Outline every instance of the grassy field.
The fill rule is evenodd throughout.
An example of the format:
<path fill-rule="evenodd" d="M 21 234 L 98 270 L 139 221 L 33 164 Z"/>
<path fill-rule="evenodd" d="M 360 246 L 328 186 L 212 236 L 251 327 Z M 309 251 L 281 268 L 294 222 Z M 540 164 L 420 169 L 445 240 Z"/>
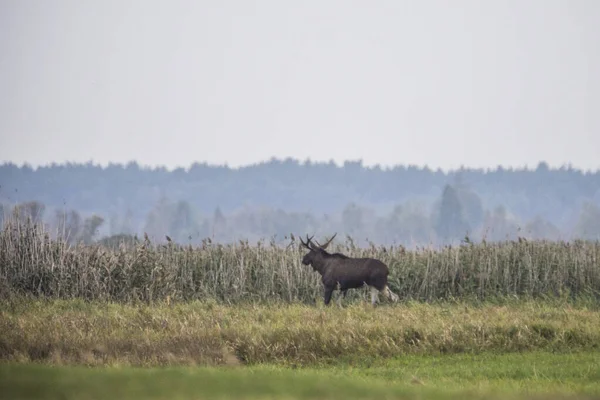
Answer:
<path fill-rule="evenodd" d="M 192 302 L 147 306 L 73 300 L 31 300 L 5 302 L 0 313 L 0 358 L 6 360 L 60 364 L 156 366 L 160 365 L 213 365 L 270 363 L 293 366 L 374 358 L 390 358 L 412 354 L 426 355 L 491 352 L 504 353 L 537 350 L 564 352 L 579 350 L 596 351 L 600 345 L 600 312 L 587 306 L 534 301 L 517 301 L 500 305 L 485 303 L 477 306 L 459 302 L 432 304 L 416 303 L 382 305 L 374 309 L 367 302 L 351 304 L 343 308 L 284 304 L 227 306 L 211 302 Z"/>
<path fill-rule="evenodd" d="M 350 292 L 343 308 L 323 306 L 319 276 L 300 262 L 304 251 L 297 246 L 281 247 L 273 243 L 250 246 L 246 243 L 224 246 L 206 243 L 201 246 L 157 245 L 146 241 L 114 249 L 93 245 L 71 247 L 49 238 L 43 230 L 33 226 L 19 226 L 8 223 L 0 235 L 0 398 L 95 399 L 308 398 L 600 398 L 600 242 L 510 242 L 407 251 L 401 247 L 354 248 L 351 240 L 333 245 L 333 250 L 354 256 L 369 256 L 381 259 L 390 266 L 390 286 L 402 299 L 397 305 L 384 301 L 375 309 L 368 304 L 366 290 Z"/>
<path fill-rule="evenodd" d="M 508 398 L 553 399 L 572 398 L 577 399 L 600 398 L 600 353 L 596 352 L 554 354 L 547 352 L 529 352 L 520 354 L 438 355 L 434 356 L 412 355 L 360 365 L 341 363 L 324 367 L 317 366 L 294 369 L 271 365 L 261 365 L 239 368 L 224 367 L 114 368 L 53 367 L 38 365 L 0 364 L 0 396 L 7 399 L 236 399 L 366 399 L 370 398 L 387 399 L 395 398 L 418 399 L 504 399 Z"/>
<path fill-rule="evenodd" d="M 21 298 L 3 302 L 0 311 L 0 399 L 242 399 L 405 398 L 410 399 L 571 398 L 582 399 L 600 398 L 600 311 L 592 304 L 574 304 L 564 301 L 506 301 L 502 304 L 460 302 L 385 304 L 373 309 L 368 303 L 352 303 L 343 308 L 287 304 L 226 306 L 213 301 L 138 305 L 76 300 L 37 300 Z"/>

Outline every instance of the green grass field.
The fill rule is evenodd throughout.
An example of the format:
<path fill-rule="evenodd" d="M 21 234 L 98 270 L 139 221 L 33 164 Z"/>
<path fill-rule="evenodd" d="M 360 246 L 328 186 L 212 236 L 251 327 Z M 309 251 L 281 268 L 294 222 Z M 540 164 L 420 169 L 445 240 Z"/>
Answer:
<path fill-rule="evenodd" d="M 0 310 L 0 399 L 208 399 L 403 398 L 457 398 L 600 398 L 600 313 L 592 303 L 573 304 L 562 301 L 508 301 L 498 304 L 487 303 L 476 304 L 459 302 L 384 304 L 374 309 L 365 303 L 352 303 L 343 308 L 289 304 L 227 306 L 211 302 L 162 303 L 150 306 L 74 300 L 14 300 L 2 302 Z"/>
<path fill-rule="evenodd" d="M 477 355 L 454 354 L 433 356 L 414 355 L 362 364 L 339 363 L 335 365 L 293 368 L 270 365 L 258 365 L 246 367 L 176 367 L 160 368 L 106 367 L 94 368 L 21 364 L 0 364 L 0 396 L 7 399 L 249 399 L 356 399 L 379 398 L 437 399 L 544 398 L 600 398 L 600 352 L 572 353 L 528 352 L 521 354 L 501 354 L 485 353 Z"/>

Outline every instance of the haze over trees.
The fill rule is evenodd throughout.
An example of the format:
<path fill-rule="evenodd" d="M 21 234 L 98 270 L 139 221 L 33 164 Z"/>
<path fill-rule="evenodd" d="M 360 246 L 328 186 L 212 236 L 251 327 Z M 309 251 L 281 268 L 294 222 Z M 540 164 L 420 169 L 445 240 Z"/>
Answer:
<path fill-rule="evenodd" d="M 273 159 L 267 162 L 237 169 L 196 163 L 188 169 L 143 168 L 134 162 L 123 165 L 112 164 L 105 168 L 92 164 L 55 164 L 35 169 L 9 163 L 0 165 L 0 223 L 10 216 L 44 222 L 52 234 L 64 236 L 71 242 L 90 243 L 104 237 L 148 234 L 153 240 L 164 241 L 166 235 L 181 243 L 198 243 L 209 236 L 213 241 L 225 242 L 275 237 L 275 241 L 284 241 L 289 234 L 350 235 L 357 243 L 400 244 L 407 246 L 453 243 L 465 239 L 494 241 L 524 237 L 538 239 L 600 238 L 600 172 L 586 172 L 567 167 L 551 169 L 543 162 L 533 169 L 497 168 L 493 170 L 461 169 L 447 173 L 425 167 L 401 166 L 389 169 L 364 167 L 360 161 L 348 161 L 341 168 L 332 163 Z"/>

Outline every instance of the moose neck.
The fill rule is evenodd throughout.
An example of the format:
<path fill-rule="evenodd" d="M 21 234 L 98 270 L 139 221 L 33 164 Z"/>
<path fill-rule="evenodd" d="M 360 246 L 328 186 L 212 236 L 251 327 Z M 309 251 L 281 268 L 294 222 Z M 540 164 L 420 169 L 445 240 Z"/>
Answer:
<path fill-rule="evenodd" d="M 323 250 L 319 252 L 313 260 L 312 264 L 313 264 L 314 269 L 322 275 L 324 274 L 326 269 L 327 261 L 329 254 Z"/>

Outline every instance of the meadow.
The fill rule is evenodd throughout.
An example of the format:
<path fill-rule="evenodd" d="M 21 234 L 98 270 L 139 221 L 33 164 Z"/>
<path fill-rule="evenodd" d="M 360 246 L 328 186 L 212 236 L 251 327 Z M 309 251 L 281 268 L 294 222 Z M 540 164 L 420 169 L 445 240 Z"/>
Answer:
<path fill-rule="evenodd" d="M 350 239 L 333 244 L 333 251 L 378 257 L 390 266 L 390 286 L 401 298 L 397 305 L 384 300 L 374 309 L 367 300 L 368 292 L 358 290 L 347 297 L 342 308 L 323 305 L 318 274 L 299 263 L 304 252 L 294 240 L 288 247 L 266 242 L 253 247 L 243 242 L 225 246 L 208 242 L 198 247 L 154 244 L 146 240 L 113 248 L 91 245 L 69 246 L 52 238 L 40 227 L 7 223 L 0 236 L 0 393 L 11 398 L 374 398 L 600 398 L 599 242 L 572 242 L 523 241 L 470 244 L 436 250 L 425 248 L 409 251 L 400 247 L 357 248 Z"/>

